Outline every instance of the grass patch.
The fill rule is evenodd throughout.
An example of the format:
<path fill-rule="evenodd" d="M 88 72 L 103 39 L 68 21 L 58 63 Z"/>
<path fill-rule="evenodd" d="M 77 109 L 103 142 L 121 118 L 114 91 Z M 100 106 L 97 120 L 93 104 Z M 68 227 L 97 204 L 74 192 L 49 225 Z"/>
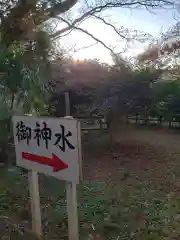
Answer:
<path fill-rule="evenodd" d="M 168 193 L 159 191 L 150 186 L 145 181 L 144 183 L 132 180 L 131 185 L 129 180 L 126 182 L 122 182 L 118 184 L 94 181 L 84 183 L 78 186 L 78 204 L 80 231 L 80 239 L 84 240 L 88 238 L 90 234 L 99 234 L 106 239 L 122 239 L 126 240 L 133 239 L 147 240 L 166 239 L 172 239 L 176 237 L 179 239 L 180 225 L 180 201 L 177 193 Z M 40 185 L 41 203 L 44 231 L 44 239 L 67 239 L 67 219 L 65 195 L 65 183 L 49 177 L 40 176 Z M 18 168 L 15 172 L 10 172 L 5 169 L 0 169 L 1 182 L 0 189 L 0 212 L 1 216 L 6 216 L 12 214 L 18 214 L 27 205 L 28 197 L 27 179 Z"/>

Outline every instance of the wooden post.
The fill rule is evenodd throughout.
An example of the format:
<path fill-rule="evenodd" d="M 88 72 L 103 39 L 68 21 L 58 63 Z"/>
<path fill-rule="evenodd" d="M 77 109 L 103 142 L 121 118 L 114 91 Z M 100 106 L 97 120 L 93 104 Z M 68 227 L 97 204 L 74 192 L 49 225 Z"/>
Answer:
<path fill-rule="evenodd" d="M 66 182 L 66 189 L 67 203 L 68 221 L 68 239 L 71 240 L 79 240 L 79 234 L 78 221 L 77 202 L 77 188 L 76 183 L 68 182 Z M 65 94 L 66 116 L 67 117 L 72 118 L 74 117 L 70 117 L 70 103 L 69 94 L 67 91 Z"/>
<path fill-rule="evenodd" d="M 28 172 L 29 189 L 30 199 L 31 207 L 32 225 L 32 230 L 39 238 L 42 234 L 42 227 L 41 216 L 40 203 L 39 188 L 38 173 L 30 170 Z M 32 116 L 36 116 L 36 113 L 33 112 Z"/>
<path fill-rule="evenodd" d="M 125 119 L 127 125 L 129 123 L 128 119 L 128 115 L 127 116 L 126 114 Z"/>
<path fill-rule="evenodd" d="M 39 238 L 42 234 L 42 228 L 41 219 L 40 204 L 39 189 L 38 176 L 37 172 L 32 171 L 28 171 L 29 190 L 30 196 L 31 207 L 32 221 L 32 230 Z"/>
<path fill-rule="evenodd" d="M 138 114 L 136 114 L 136 125 L 138 122 Z"/>
<path fill-rule="evenodd" d="M 66 116 L 70 116 L 70 103 L 69 92 L 66 92 L 65 95 L 65 102 L 66 112 Z"/>
<path fill-rule="evenodd" d="M 77 191 L 76 184 L 74 183 L 67 182 L 66 185 L 67 203 L 68 221 L 68 239 L 71 240 L 79 240 L 79 236 L 78 221 L 77 203 Z"/>
<path fill-rule="evenodd" d="M 82 168 L 83 170 L 82 165 L 82 151 L 81 136 L 81 124 L 79 120 L 78 125 L 78 130 L 79 128 L 78 134 L 78 138 L 79 150 L 78 148 L 79 152 L 79 167 L 80 177 L 80 181 L 83 181 L 83 173 Z"/>
<path fill-rule="evenodd" d="M 99 121 L 100 128 L 101 134 L 103 131 L 103 123 L 101 118 Z"/>

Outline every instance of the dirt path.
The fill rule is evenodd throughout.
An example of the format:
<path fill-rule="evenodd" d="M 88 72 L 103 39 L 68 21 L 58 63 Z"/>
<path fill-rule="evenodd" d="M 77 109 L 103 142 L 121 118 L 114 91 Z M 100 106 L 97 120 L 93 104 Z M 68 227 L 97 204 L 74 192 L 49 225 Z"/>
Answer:
<path fill-rule="evenodd" d="M 121 143 L 133 142 L 134 143 L 145 144 L 153 146 L 157 148 L 160 147 L 164 148 L 173 152 L 173 151 L 180 152 L 180 131 L 176 130 L 173 130 L 165 128 L 159 128 L 161 129 L 155 128 L 149 129 L 146 127 L 142 126 L 126 125 L 127 126 L 120 127 L 119 131 L 115 136 L 116 140 Z"/>
<path fill-rule="evenodd" d="M 120 130 L 115 133 L 114 138 L 114 143 L 112 147 L 107 143 L 102 147 L 96 142 L 94 137 L 94 146 L 87 150 L 84 151 L 84 157 L 83 161 L 84 165 L 84 172 L 85 179 L 109 180 L 118 181 L 127 177 L 130 173 L 136 176 L 141 176 L 141 178 L 150 179 L 153 177 L 151 175 L 153 171 L 163 182 L 164 176 L 168 175 L 168 177 L 174 173 L 175 169 L 180 169 L 180 132 L 178 131 L 166 129 L 150 129 L 140 126 L 139 127 L 132 125 L 120 126 Z"/>

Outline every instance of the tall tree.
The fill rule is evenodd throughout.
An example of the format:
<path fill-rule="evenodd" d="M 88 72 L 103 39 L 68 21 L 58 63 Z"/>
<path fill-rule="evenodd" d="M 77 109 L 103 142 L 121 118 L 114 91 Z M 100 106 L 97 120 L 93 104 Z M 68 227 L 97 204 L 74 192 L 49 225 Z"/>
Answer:
<path fill-rule="evenodd" d="M 154 62 L 160 58 L 169 57 L 167 56 L 171 55 L 171 58 L 173 54 L 173 58 L 179 57 L 180 43 L 180 22 L 177 22 L 176 24 L 167 31 L 161 35 L 159 39 L 157 44 L 151 44 L 143 53 L 138 56 L 138 59 L 141 61 L 154 61 Z"/>
<path fill-rule="evenodd" d="M 145 0 L 141 1 L 127 0 L 122 0 L 114 1 L 107 0 L 99 1 L 97 0 L 89 2 L 87 1 L 79 2 L 80 8 L 78 11 L 80 13 L 78 17 L 72 17 L 66 18 L 61 15 L 65 13 L 75 5 L 79 0 L 66 0 L 64 1 L 58 0 L 2 0 L 0 2 L 0 7 L 1 31 L 1 42 L 7 46 L 10 46 L 13 42 L 17 42 L 29 39 L 33 40 L 37 38 L 43 39 L 39 31 L 36 31 L 37 27 L 43 23 L 51 19 L 57 19 L 61 22 L 65 23 L 67 26 L 51 34 L 52 39 L 58 37 L 61 35 L 67 33 L 73 29 L 82 31 L 92 37 L 97 41 L 100 41 L 104 46 L 108 48 L 105 43 L 99 40 L 94 36 L 87 30 L 81 28 L 79 25 L 83 21 L 91 17 L 95 18 L 99 20 L 113 28 L 120 36 L 124 38 L 128 38 L 126 29 L 116 29 L 111 22 L 106 22 L 106 20 L 99 14 L 108 9 L 117 8 L 133 8 L 138 7 L 147 8 L 151 8 L 168 7 L 173 5 L 176 1 L 170 0 Z"/>

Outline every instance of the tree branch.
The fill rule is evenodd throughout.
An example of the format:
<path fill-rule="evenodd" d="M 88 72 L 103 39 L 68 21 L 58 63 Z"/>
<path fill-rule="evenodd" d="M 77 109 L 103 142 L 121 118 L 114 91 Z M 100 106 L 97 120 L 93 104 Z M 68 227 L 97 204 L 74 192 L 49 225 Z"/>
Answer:
<path fill-rule="evenodd" d="M 83 14 L 78 18 L 74 20 L 71 24 L 71 26 L 75 26 L 75 25 L 80 23 L 85 20 L 86 20 L 86 18 L 90 17 L 107 9 L 122 7 L 131 7 L 133 6 L 138 7 L 136 6 L 152 7 L 150 8 L 161 6 L 161 2 L 163 6 L 164 5 L 171 5 L 174 3 L 171 1 L 162 0 L 158 1 L 147 0 L 141 1 L 135 1 L 135 2 L 131 0 L 127 2 L 127 1 L 124 0 L 120 2 L 109 2 L 105 4 L 98 6 L 93 7 L 89 10 Z M 60 37 L 61 34 L 65 33 L 71 29 L 70 25 L 56 32 L 49 37 L 53 38 L 51 39 Z M 104 21 L 104 19 L 100 19 L 99 17 L 99 19 Z M 113 26 L 112 24 L 111 27 Z"/>
<path fill-rule="evenodd" d="M 95 43 L 82 47 L 74 50 L 74 52 L 83 51 L 81 50 L 87 49 L 98 44 L 98 42 L 95 42 Z"/>
<path fill-rule="evenodd" d="M 52 6 L 48 8 L 44 8 L 40 0 L 16 0 L 14 3 L 9 1 L 8 3 L 10 7 L 7 12 L 3 14 L 0 26 L 3 33 L 2 40 L 8 46 L 14 41 L 18 41 L 26 38 L 37 26 L 50 19 L 50 18 L 54 18 L 63 13 L 67 11 L 71 8 L 76 4 L 78 0 L 50 1 L 52 4 Z M 154 8 L 173 5 L 173 0 L 138 0 L 140 1 L 132 0 L 103 0 L 105 1 L 102 5 L 98 5 L 99 1 L 97 2 L 81 16 L 73 21 L 69 26 L 51 35 L 52 39 L 53 38 L 57 37 L 63 33 L 65 33 L 73 28 L 89 17 L 93 15 L 101 12 L 107 9 L 122 7 L 122 8 L 147 7 Z"/>
<path fill-rule="evenodd" d="M 92 17 L 93 17 L 101 21 L 106 25 L 111 27 L 111 29 L 112 27 L 114 31 L 122 38 L 128 41 L 132 40 L 130 39 L 132 38 L 129 38 L 121 34 L 115 26 L 108 22 L 106 20 L 99 16 L 93 14 Z"/>
<path fill-rule="evenodd" d="M 114 51 L 109 47 L 102 41 L 96 37 L 92 34 L 90 33 L 86 30 L 82 28 L 75 26 L 71 24 L 66 20 L 61 17 L 58 17 L 58 19 L 59 19 L 67 24 L 70 29 L 72 28 L 76 30 L 78 30 L 84 33 L 89 36 L 97 42 L 101 44 L 102 45 L 112 53 L 110 54 L 114 54 Z"/>
<path fill-rule="evenodd" d="M 38 0 L 27 1 L 19 0 L 15 6 L 11 9 L 9 14 L 7 18 L 6 19 L 7 22 L 11 20 L 13 17 L 13 19 L 16 18 L 22 18 L 28 13 L 29 13 L 30 10 L 34 10 L 36 9 L 36 5 L 38 1 Z"/>
<path fill-rule="evenodd" d="M 15 6 L 12 8 L 7 16 L 3 18 L 3 22 L 2 20 L 0 26 L 3 30 L 4 36 L 3 35 L 2 40 L 7 46 L 9 45 L 14 41 L 24 37 L 35 28 L 42 23 L 46 21 L 50 18 L 52 18 L 67 11 L 73 6 L 77 3 L 78 0 L 66 0 L 56 4 L 54 4 L 54 6 L 44 10 L 42 6 L 39 10 L 37 7 L 38 0 L 18 0 Z M 34 26 L 32 24 L 30 30 L 26 25 L 28 21 L 34 22 Z M 27 18 L 30 17 L 29 19 Z"/>
<path fill-rule="evenodd" d="M 64 1 L 54 5 L 54 7 L 48 9 L 47 12 L 48 13 L 49 13 L 48 17 L 53 18 L 67 11 L 71 8 L 76 4 L 78 0 L 66 0 Z"/>

